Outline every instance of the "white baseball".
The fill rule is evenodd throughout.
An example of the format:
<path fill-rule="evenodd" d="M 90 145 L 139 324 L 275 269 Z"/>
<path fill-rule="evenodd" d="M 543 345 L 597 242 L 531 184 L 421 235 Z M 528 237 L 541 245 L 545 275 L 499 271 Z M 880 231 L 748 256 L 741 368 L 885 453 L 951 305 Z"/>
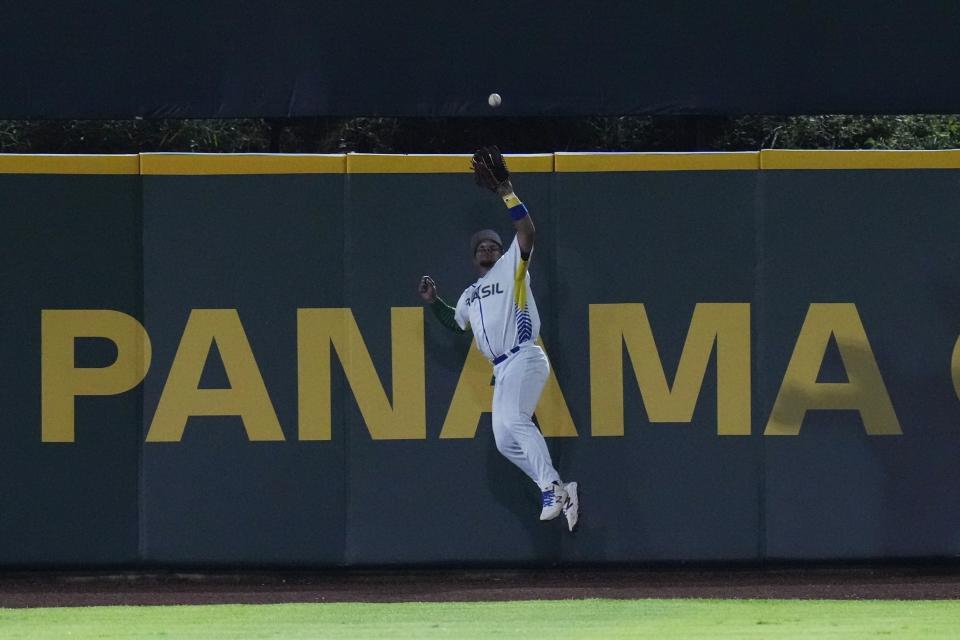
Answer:
<path fill-rule="evenodd" d="M 494 108 L 499 107 L 502 102 L 502 97 L 497 93 L 491 93 L 488 98 L 488 104 Z"/>

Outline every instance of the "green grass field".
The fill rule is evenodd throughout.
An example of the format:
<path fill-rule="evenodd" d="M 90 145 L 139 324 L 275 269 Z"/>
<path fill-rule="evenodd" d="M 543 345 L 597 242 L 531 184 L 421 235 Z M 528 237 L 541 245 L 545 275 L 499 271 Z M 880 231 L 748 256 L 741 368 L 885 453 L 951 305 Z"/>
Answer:
<path fill-rule="evenodd" d="M 820 640 L 835 638 L 960 638 L 960 601 L 821 601 L 777 600 L 687 600 L 583 600 L 488 603 L 316 604 L 108 607 L 25 609 L 0 609 L 0 638 L 60 639 L 151 638 L 231 639 L 236 638 L 330 638 L 391 640 L 401 638 L 521 638 L 525 640 L 583 638 L 611 639 L 622 638 L 813 638 Z"/>

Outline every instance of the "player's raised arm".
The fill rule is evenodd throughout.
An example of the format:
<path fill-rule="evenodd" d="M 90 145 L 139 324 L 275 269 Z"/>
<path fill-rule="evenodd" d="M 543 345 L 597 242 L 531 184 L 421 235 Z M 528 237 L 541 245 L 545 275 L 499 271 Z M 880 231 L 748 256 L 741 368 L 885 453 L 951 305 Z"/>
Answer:
<path fill-rule="evenodd" d="M 518 244 L 523 259 L 527 261 L 533 249 L 535 237 L 535 228 L 526 206 L 519 200 L 514 191 L 506 164 L 499 150 L 496 146 L 481 148 L 473 155 L 472 166 L 477 183 L 481 186 L 497 193 L 504 201 L 514 221 Z"/>
<path fill-rule="evenodd" d="M 535 227 L 526 207 L 515 194 L 511 181 L 507 179 L 498 187 L 497 192 L 503 200 L 513 219 L 521 255 L 524 260 L 528 260 L 534 247 L 535 235 Z"/>

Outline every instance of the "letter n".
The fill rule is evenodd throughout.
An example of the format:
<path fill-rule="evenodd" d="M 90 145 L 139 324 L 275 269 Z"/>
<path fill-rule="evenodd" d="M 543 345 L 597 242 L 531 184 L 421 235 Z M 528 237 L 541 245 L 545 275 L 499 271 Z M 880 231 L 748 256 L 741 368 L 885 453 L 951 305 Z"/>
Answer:
<path fill-rule="evenodd" d="M 392 405 L 381 383 L 351 310 L 347 308 L 298 309 L 299 439 L 304 440 L 330 440 L 332 431 L 331 380 L 331 346 L 335 349 L 371 437 L 378 440 L 426 439 L 424 342 L 423 333 L 423 313 L 421 308 L 391 308 L 392 384 L 393 401 Z"/>

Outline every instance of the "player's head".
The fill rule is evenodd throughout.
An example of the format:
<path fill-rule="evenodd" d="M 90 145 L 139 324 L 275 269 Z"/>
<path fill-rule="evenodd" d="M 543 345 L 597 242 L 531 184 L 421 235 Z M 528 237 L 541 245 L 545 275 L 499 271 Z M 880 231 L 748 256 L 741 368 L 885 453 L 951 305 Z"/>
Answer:
<path fill-rule="evenodd" d="M 488 229 L 484 229 L 473 234 L 470 242 L 472 259 L 475 268 L 481 276 L 485 275 L 495 264 L 502 254 L 502 242 L 500 237 L 495 231 Z"/>

